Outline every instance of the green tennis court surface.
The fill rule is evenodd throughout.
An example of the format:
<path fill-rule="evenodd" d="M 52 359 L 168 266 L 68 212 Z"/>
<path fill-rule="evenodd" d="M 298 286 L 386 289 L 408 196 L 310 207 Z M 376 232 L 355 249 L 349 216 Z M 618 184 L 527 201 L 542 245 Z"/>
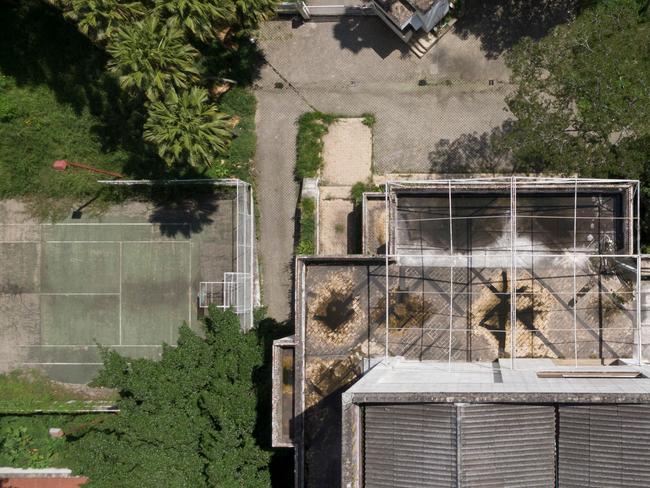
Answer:
<path fill-rule="evenodd" d="M 175 343 L 179 326 L 184 321 L 196 329 L 200 311 L 196 302 L 200 281 L 219 281 L 233 267 L 233 198 L 227 194 L 214 194 L 202 199 L 162 208 L 136 202 L 113 207 L 99 218 L 85 216 L 56 223 L 40 223 L 31 218 L 22 204 L 14 201 L 0 202 L 0 370 L 16 367 L 38 367 L 56 379 L 69 382 L 87 382 L 97 373 L 100 363 L 97 344 L 111 347 L 126 355 L 155 358 L 159 356 L 162 342 Z"/>

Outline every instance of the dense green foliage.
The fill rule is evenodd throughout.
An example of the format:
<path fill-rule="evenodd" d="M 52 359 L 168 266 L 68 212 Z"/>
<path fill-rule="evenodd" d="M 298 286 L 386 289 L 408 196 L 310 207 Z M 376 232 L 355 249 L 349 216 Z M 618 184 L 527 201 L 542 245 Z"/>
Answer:
<path fill-rule="evenodd" d="M 526 38 L 507 55 L 507 61 L 513 72 L 512 80 L 518 88 L 507 100 L 509 108 L 517 118 L 512 131 L 494 141 L 497 148 L 513 154 L 517 170 L 522 171 L 568 174 L 576 173 L 582 176 L 638 178 L 646 182 L 650 176 L 650 48 L 650 23 L 646 22 L 646 12 L 633 0 L 606 0 L 585 9 L 572 23 L 560 26 L 538 43 Z M 646 185 L 645 195 L 650 194 Z"/>
<path fill-rule="evenodd" d="M 373 184 L 372 181 L 362 182 L 364 181 L 359 181 L 352 186 L 351 191 L 351 197 L 355 204 L 356 205 L 360 205 L 363 200 L 363 194 L 367 192 L 374 192 L 382 190 L 379 186 Z"/>
<path fill-rule="evenodd" d="M 127 89 L 134 89 L 144 93 L 149 101 L 160 100 L 178 90 L 188 89 L 198 78 L 199 73 L 196 67 L 196 61 L 199 54 L 198 50 L 185 42 L 184 32 L 175 20 L 163 23 L 154 15 L 145 20 L 127 24 L 116 29 L 107 50 L 111 58 L 108 63 L 109 69 L 119 75 L 120 86 Z M 184 122 L 179 121 L 179 127 Z"/>
<path fill-rule="evenodd" d="M 91 478 L 89 487 L 157 487 L 161 486 L 174 487 L 256 487 L 269 485 L 268 454 L 258 446 L 254 433 L 257 421 L 256 372 L 262 365 L 263 349 L 255 332 L 240 333 L 238 317 L 233 312 L 211 309 L 205 324 L 204 338 L 185 325 L 181 327 L 177 348 L 165 346 L 160 362 L 147 359 L 128 359 L 115 352 L 104 351 L 104 368 L 96 379 L 95 384 L 118 389 L 120 414 L 78 431 L 70 440 L 66 455 L 72 467 Z"/>
<path fill-rule="evenodd" d="M 240 68 L 232 70 L 220 63 L 246 66 L 249 70 L 254 69 L 250 62 L 250 32 L 258 27 L 259 23 L 273 14 L 277 0 L 146 0 L 123 2 L 112 0 L 95 0 L 84 2 L 73 0 L 49 0 L 63 10 L 66 16 L 76 22 L 80 29 L 95 42 L 105 46 L 110 57 L 108 67 L 119 76 L 120 86 L 131 91 L 134 98 L 144 97 L 143 108 L 148 115 L 145 140 L 154 144 L 158 149 L 158 155 L 171 167 L 181 167 L 185 165 L 205 167 L 223 159 L 234 135 L 232 131 L 211 131 L 211 137 L 189 137 L 192 128 L 201 125 L 223 126 L 225 115 L 217 109 L 220 85 L 233 80 L 223 78 L 233 72 L 242 75 Z M 175 111 L 178 101 L 189 100 L 194 107 L 198 88 L 208 88 L 197 110 Z M 199 120 L 188 124 L 188 118 L 194 114 Z M 221 173 L 228 174 L 228 168 L 223 168 Z M 169 140 L 170 131 L 177 133 Z M 161 117 L 165 107 L 169 109 Z"/>
<path fill-rule="evenodd" d="M 96 183 L 97 175 L 79 170 L 53 171 L 50 164 L 57 159 L 76 161 L 137 178 L 200 177 L 199 173 L 189 166 L 168 168 L 157 155 L 157 147 L 144 142 L 143 135 L 146 118 L 145 97 L 121 90 L 117 79 L 107 71 L 108 54 L 62 18 L 59 11 L 37 0 L 25 0 L 18 3 L 0 3 L 0 198 L 29 197 L 43 213 L 50 215 L 68 212 L 71 206 L 92 198 L 98 203 L 123 198 L 123 192 L 114 192 Z M 234 87 L 219 99 L 219 111 L 241 120 L 233 131 L 235 138 L 223 153 L 214 157 L 216 162 L 203 176 L 218 177 L 224 174 L 250 180 L 250 168 L 255 150 L 255 98 L 244 87 Z M 243 44 L 242 57 L 234 57 L 230 48 L 215 47 L 200 61 L 209 65 L 200 71 L 229 75 L 244 84 L 250 81 L 255 53 L 247 50 L 249 44 Z"/>
<path fill-rule="evenodd" d="M 338 118 L 335 115 L 318 112 L 309 112 L 302 115 L 298 121 L 297 150 L 296 173 L 296 177 L 300 179 L 304 178 L 315 177 L 322 166 L 323 162 L 322 149 L 323 151 L 323 137 L 328 131 L 328 126 Z"/>
<path fill-rule="evenodd" d="M 39 411 L 44 412 L 73 412 L 88 409 L 98 404 L 110 404 L 114 398 L 109 390 L 102 396 L 104 400 L 93 401 L 80 393 L 71 391 L 35 370 L 26 370 L 24 371 L 14 371 L 0 376 L 0 414 L 31 412 Z"/>
<path fill-rule="evenodd" d="M 303 198 L 300 205 L 300 238 L 296 250 L 296 254 L 307 255 L 312 255 L 316 253 L 316 201 L 312 198 Z"/>
<path fill-rule="evenodd" d="M 508 99 L 508 106 L 517 118 L 514 130 L 505 139 L 506 146 L 513 149 L 519 169 L 534 171 L 559 171 L 602 176 L 613 175 L 637 176 L 643 173 L 650 147 L 650 51 L 650 24 L 640 22 L 637 4 L 632 0 L 615 0 L 587 9 L 573 23 L 556 28 L 552 34 L 537 43 L 526 38 L 507 57 L 518 90 Z"/>

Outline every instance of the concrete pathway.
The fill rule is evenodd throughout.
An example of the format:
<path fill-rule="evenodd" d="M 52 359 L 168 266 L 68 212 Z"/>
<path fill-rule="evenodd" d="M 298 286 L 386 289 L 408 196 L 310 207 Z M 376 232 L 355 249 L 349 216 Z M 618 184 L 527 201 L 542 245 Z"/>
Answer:
<path fill-rule="evenodd" d="M 482 52 L 480 40 L 470 37 L 463 39 L 452 32 L 443 38 L 435 49 L 422 59 L 416 59 L 379 19 L 349 17 L 337 22 L 314 22 L 293 25 L 291 21 L 272 21 L 263 26 L 259 40 L 268 64 L 263 67 L 256 88 L 258 103 L 257 191 L 261 215 L 260 228 L 260 251 L 263 281 L 263 299 L 272 317 L 282 320 L 291 316 L 292 259 L 298 186 L 294 179 L 296 121 L 301 114 L 314 108 L 347 116 L 371 112 L 376 115 L 373 152 L 375 173 L 447 171 L 450 161 L 458 165 L 459 154 L 469 160 L 467 170 L 485 155 L 486 134 L 499 128 L 508 117 L 504 103 L 509 75 L 501 59 L 487 59 Z"/>

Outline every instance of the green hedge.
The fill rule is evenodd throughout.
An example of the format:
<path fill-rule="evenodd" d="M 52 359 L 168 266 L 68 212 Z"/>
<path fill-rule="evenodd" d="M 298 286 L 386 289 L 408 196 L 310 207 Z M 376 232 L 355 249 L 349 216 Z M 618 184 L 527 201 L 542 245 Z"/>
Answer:
<path fill-rule="evenodd" d="M 316 177 L 319 169 L 322 167 L 323 161 L 322 153 L 323 149 L 323 136 L 327 134 L 329 125 L 338 119 L 337 115 L 327 114 L 319 112 L 310 112 L 302 115 L 298 121 L 297 149 L 296 176 L 299 179 L 312 177 Z"/>
<path fill-rule="evenodd" d="M 300 237 L 298 245 L 296 249 L 296 254 L 309 255 L 316 254 L 316 201 L 312 198 L 303 198 L 300 207 Z"/>

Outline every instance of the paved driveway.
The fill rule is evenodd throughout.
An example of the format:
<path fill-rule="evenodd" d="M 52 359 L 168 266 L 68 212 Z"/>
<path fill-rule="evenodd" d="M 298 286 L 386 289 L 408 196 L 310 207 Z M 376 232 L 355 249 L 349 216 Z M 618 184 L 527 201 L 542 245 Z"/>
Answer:
<path fill-rule="evenodd" d="M 348 17 L 336 22 L 309 22 L 273 21 L 265 24 L 258 39 L 268 62 L 262 69 L 256 90 L 259 105 L 257 114 L 258 144 L 257 156 L 258 196 L 261 209 L 260 250 L 262 266 L 264 302 L 268 305 L 270 315 L 277 319 L 289 318 L 291 309 L 292 255 L 298 186 L 294 179 L 296 120 L 302 113 L 312 109 L 352 116 L 372 111 L 376 116 L 373 153 L 375 173 L 402 172 L 442 172 L 485 171 L 484 161 L 492 162 L 487 145 L 491 131 L 499 131 L 509 116 L 503 100 L 509 89 L 509 73 L 500 55 L 520 34 L 508 28 L 508 19 L 495 19 L 492 30 L 485 30 L 485 9 L 491 10 L 483 5 L 480 15 L 473 19 L 466 18 L 421 60 L 413 56 L 402 42 L 377 18 Z M 528 18 L 531 26 L 539 16 L 533 15 Z M 502 15 L 496 7 L 490 16 Z"/>

